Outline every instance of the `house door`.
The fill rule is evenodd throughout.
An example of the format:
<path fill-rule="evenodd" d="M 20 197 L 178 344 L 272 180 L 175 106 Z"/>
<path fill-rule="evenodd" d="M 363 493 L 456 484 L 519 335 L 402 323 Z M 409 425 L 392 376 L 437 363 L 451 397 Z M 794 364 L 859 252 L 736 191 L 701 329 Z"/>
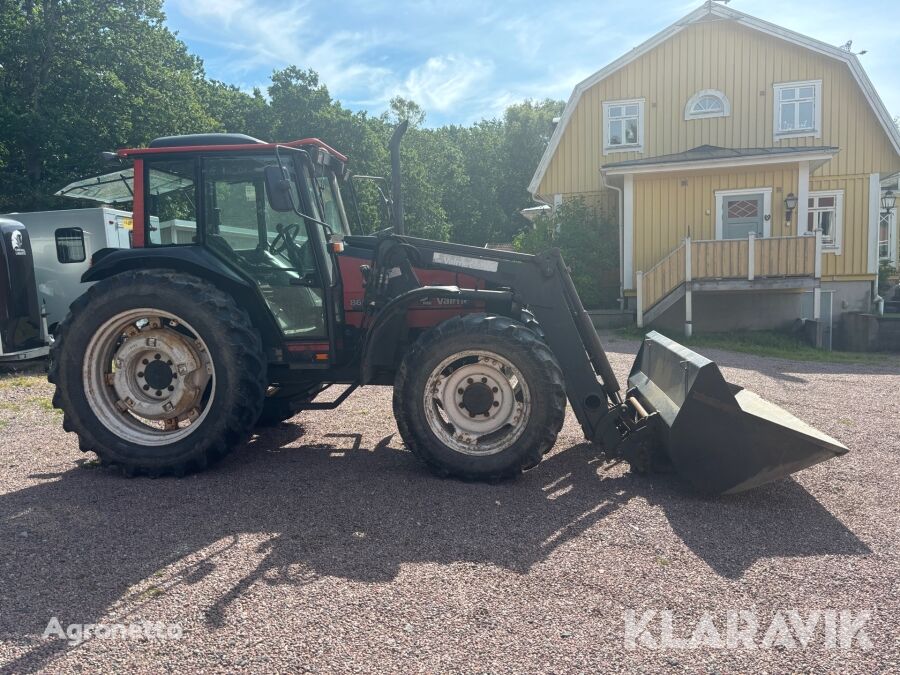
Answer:
<path fill-rule="evenodd" d="M 726 195 L 722 201 L 722 239 L 746 239 L 751 231 L 759 237 L 764 236 L 764 193 L 754 194 Z"/>

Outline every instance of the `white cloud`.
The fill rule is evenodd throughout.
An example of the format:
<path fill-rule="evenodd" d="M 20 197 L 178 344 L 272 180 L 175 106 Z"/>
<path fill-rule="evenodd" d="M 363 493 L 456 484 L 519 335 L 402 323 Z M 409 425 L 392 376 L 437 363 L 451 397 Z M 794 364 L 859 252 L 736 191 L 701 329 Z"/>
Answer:
<path fill-rule="evenodd" d="M 410 71 L 398 93 L 423 105 L 426 111 L 431 110 L 442 112 L 450 110 L 468 98 L 476 91 L 485 86 L 493 71 L 493 65 L 489 62 L 458 55 L 433 56 Z"/>

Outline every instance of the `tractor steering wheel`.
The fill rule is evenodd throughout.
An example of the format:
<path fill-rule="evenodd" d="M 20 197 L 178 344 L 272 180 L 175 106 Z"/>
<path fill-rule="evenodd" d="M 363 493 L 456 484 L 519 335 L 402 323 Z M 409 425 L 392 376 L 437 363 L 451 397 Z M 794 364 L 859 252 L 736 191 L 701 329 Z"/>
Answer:
<path fill-rule="evenodd" d="M 294 223 L 284 226 L 279 223 L 276 227 L 278 233 L 269 245 L 269 251 L 274 254 L 279 254 L 283 253 L 289 249 L 293 243 L 300 229 L 300 224 Z"/>
<path fill-rule="evenodd" d="M 294 240 L 300 231 L 301 227 L 298 223 L 293 223 L 286 226 L 279 224 L 275 227 L 278 233 L 269 246 L 269 251 L 273 254 L 280 254 L 285 253 L 287 257 L 300 275 L 302 277 L 306 274 L 304 262 L 304 248 L 306 244 L 302 246 L 298 246 Z"/>

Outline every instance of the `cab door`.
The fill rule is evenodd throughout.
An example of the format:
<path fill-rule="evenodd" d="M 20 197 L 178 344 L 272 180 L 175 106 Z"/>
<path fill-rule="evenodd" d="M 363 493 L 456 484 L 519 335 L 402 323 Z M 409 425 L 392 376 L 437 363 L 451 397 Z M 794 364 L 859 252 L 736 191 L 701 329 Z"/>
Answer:
<path fill-rule="evenodd" d="M 292 212 L 277 212 L 271 209 L 266 198 L 264 172 L 265 166 L 278 165 L 274 155 L 210 156 L 202 159 L 202 207 L 204 214 L 205 244 L 225 259 L 238 266 L 257 283 L 263 297 L 286 339 L 327 338 L 329 333 L 325 302 L 327 285 L 331 275 L 329 269 L 324 269 L 317 248 L 322 245 L 319 237 L 300 216 Z M 300 204 L 300 195 L 295 191 L 294 197 Z M 296 179 L 296 170 L 291 164 L 290 169 Z"/>

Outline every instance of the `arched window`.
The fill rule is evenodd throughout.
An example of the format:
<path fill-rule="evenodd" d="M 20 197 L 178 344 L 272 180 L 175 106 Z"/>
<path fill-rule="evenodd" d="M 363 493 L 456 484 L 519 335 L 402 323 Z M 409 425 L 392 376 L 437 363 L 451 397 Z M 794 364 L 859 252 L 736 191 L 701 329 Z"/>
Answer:
<path fill-rule="evenodd" d="M 723 92 L 715 90 L 702 90 L 693 95 L 688 101 L 685 108 L 685 120 L 717 117 L 726 117 L 730 115 L 730 102 Z"/>

